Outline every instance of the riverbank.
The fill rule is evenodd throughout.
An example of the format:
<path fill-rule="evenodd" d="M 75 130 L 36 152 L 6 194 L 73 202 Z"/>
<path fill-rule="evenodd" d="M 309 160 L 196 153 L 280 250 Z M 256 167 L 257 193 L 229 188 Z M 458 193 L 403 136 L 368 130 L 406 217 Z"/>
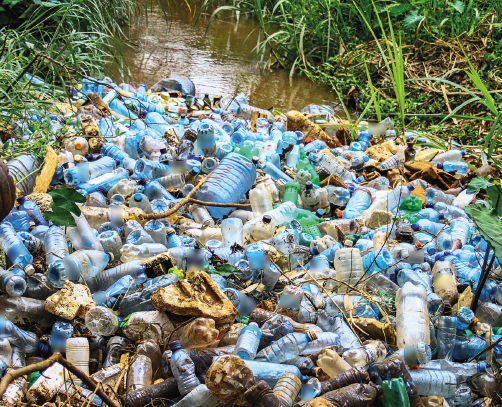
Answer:
<path fill-rule="evenodd" d="M 280 67 L 288 72 L 300 72 L 320 84 L 332 86 L 339 94 L 341 102 L 369 120 L 377 120 L 390 115 L 398 124 L 403 114 L 406 127 L 432 130 L 440 141 L 453 137 L 467 145 L 479 145 L 484 143 L 497 116 L 502 90 L 502 30 L 500 24 L 502 13 L 502 4 L 496 1 L 440 2 L 433 0 L 411 3 L 404 0 L 383 3 L 360 0 L 353 2 L 302 0 L 285 1 L 269 0 L 234 1 L 213 11 L 209 24 L 214 22 L 219 14 L 231 10 L 241 16 L 253 17 L 257 22 L 261 35 L 256 47 L 262 66 Z M 394 66 L 391 61 L 397 49 L 401 56 Z M 395 79 L 400 79 L 403 84 L 397 93 Z M 207 0 L 204 7 L 213 8 L 216 2 Z M 402 72 L 393 72 L 402 63 Z M 384 38 L 389 38 L 389 44 L 385 44 Z"/>

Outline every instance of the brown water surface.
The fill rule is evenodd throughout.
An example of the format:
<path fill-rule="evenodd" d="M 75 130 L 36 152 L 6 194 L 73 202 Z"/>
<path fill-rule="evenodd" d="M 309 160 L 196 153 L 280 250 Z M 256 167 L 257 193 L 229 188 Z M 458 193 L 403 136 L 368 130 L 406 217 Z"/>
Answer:
<path fill-rule="evenodd" d="M 264 71 L 257 68 L 256 55 L 252 54 L 246 58 L 252 51 L 257 42 L 258 30 L 253 20 L 249 18 L 237 18 L 233 15 L 227 14 L 213 21 L 206 35 L 205 33 L 210 14 L 203 14 L 195 26 L 194 10 L 190 12 L 184 3 L 180 11 L 174 10 L 167 22 L 160 6 L 156 6 L 148 16 L 148 22 L 143 18 L 140 24 L 126 31 L 128 35 L 141 41 L 140 47 L 134 49 L 122 44 L 122 51 L 128 62 L 133 84 L 137 86 L 140 82 L 146 82 L 147 89 L 159 80 L 177 74 L 186 75 L 193 80 L 198 96 L 208 92 L 211 96 L 244 93 L 250 104 L 267 109 L 272 106 L 284 112 L 291 109 L 300 109 L 310 103 L 332 105 L 337 96 L 328 88 L 314 84 L 307 77 L 295 75 L 290 77 L 289 70 L 279 69 Z M 199 4 L 189 0 L 192 7 Z"/>

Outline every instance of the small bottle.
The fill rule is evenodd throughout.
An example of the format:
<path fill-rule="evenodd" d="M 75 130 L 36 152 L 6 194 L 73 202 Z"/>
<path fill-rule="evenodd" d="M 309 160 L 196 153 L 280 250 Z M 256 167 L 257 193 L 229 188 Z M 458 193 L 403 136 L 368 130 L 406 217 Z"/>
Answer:
<path fill-rule="evenodd" d="M 79 217 L 73 215 L 77 227 L 70 227 L 66 228 L 66 233 L 73 246 L 74 250 L 92 250 L 103 251 L 103 248 L 96 235 L 90 225 L 83 213 Z"/>
<path fill-rule="evenodd" d="M 373 363 L 379 363 L 385 358 L 387 354 L 387 350 L 385 346 L 382 342 L 378 341 L 367 341 L 364 345 L 358 348 L 353 348 L 348 350 L 344 352 L 342 356 L 345 361 L 353 367 L 359 366 L 362 367 L 367 366 Z"/>
<path fill-rule="evenodd" d="M 145 243 L 138 245 L 132 244 L 124 244 L 120 250 L 121 254 L 121 261 L 125 263 L 135 260 L 142 260 L 164 252 L 168 249 L 163 244 L 157 243 Z"/>
<path fill-rule="evenodd" d="M 320 196 L 319 189 L 316 189 L 311 181 L 307 181 L 305 185 L 305 190 L 302 192 L 301 196 L 303 208 L 313 212 L 319 209 L 320 200 Z"/>
<path fill-rule="evenodd" d="M 90 309 L 87 313 L 85 317 L 85 323 L 88 329 L 94 334 L 105 336 L 110 336 L 117 332 L 120 323 L 118 317 L 112 313 L 109 309 L 101 306 L 97 306 Z"/>
<path fill-rule="evenodd" d="M 142 209 L 146 214 L 152 213 L 152 208 L 149 200 L 147 196 L 143 194 L 137 193 L 136 192 L 131 198 L 129 202 L 129 207 L 137 207 Z"/>
<path fill-rule="evenodd" d="M 423 396 L 453 397 L 456 391 L 456 379 L 453 373 L 446 371 L 442 371 L 424 370 L 420 369 L 418 370 L 410 370 L 409 374 L 410 374 L 413 381 L 418 390 L 418 393 Z"/>
<path fill-rule="evenodd" d="M 396 299 L 397 345 L 400 349 L 410 345 L 414 345 L 423 342 L 430 345 L 429 314 L 427 304 L 427 294 L 425 288 L 420 285 L 417 286 L 408 281 L 397 291 Z"/>
<path fill-rule="evenodd" d="M 259 187 L 254 188 L 249 191 L 249 199 L 252 207 L 253 215 L 256 217 L 273 210 L 273 201 L 271 193 L 268 187 L 262 183 L 263 184 L 259 184 Z"/>
<path fill-rule="evenodd" d="M 23 295 L 26 291 L 27 285 L 25 278 L 25 274 L 22 270 L 18 269 L 12 269 L 10 270 L 0 270 L 0 291 L 4 292 L 13 297 L 19 297 Z"/>
<path fill-rule="evenodd" d="M 120 249 L 122 246 L 122 241 L 118 232 L 114 230 L 109 230 L 104 232 L 103 232 L 98 235 L 98 239 L 102 246 L 105 252 L 113 254 L 113 258 L 119 259 L 120 255 Z"/>
<path fill-rule="evenodd" d="M 184 326 L 171 335 L 171 339 L 179 342 L 182 348 L 204 348 L 213 344 L 220 333 L 215 327 L 215 321 L 212 319 L 199 317 Z"/>
<path fill-rule="evenodd" d="M 89 344 L 87 338 L 68 338 L 66 341 L 66 359 L 76 367 L 89 376 Z M 81 380 L 72 374 L 71 373 L 71 378 L 76 385 L 80 385 Z"/>
<path fill-rule="evenodd" d="M 201 384 L 195 374 L 195 367 L 193 362 L 189 356 L 188 351 L 182 350 L 179 341 L 170 342 L 169 347 L 172 352 L 171 360 L 170 363 L 172 372 L 178 383 L 179 392 L 183 396 L 191 391 Z"/>
<path fill-rule="evenodd" d="M 5 318 L 1 318 L 3 319 L 2 325 L 3 325 L 1 334 L 0 334 L 2 338 L 7 338 L 11 344 L 17 347 L 25 353 L 32 353 L 36 352 L 39 348 L 40 343 L 38 337 L 35 333 L 26 331 L 21 329 L 9 320 Z"/>
<path fill-rule="evenodd" d="M 73 281 L 77 281 L 80 277 L 84 280 L 89 280 L 105 269 L 109 262 L 113 261 L 113 255 L 110 253 L 105 253 L 101 251 L 93 250 L 79 250 L 63 258 L 63 262 L 67 276 Z"/>
<path fill-rule="evenodd" d="M 43 225 L 47 226 L 49 225 L 43 216 L 38 206 L 34 202 L 28 201 L 26 199 L 22 194 L 17 200 L 19 204 L 19 210 L 24 211 L 29 215 L 30 221 L 34 222 L 36 226 Z"/>
<path fill-rule="evenodd" d="M 327 374 L 332 378 L 344 373 L 350 370 L 353 367 L 348 363 L 341 357 L 340 357 L 336 351 L 330 349 L 326 349 L 319 357 L 317 361 L 317 365 Z"/>
<path fill-rule="evenodd" d="M 12 263 L 20 267 L 25 271 L 26 275 L 30 276 L 36 271 L 32 265 L 33 257 L 26 248 L 21 240 L 17 235 L 14 229 L 10 223 L 5 221 L 0 224 L 0 245 Z"/>
<path fill-rule="evenodd" d="M 43 371 L 42 375 L 35 381 L 26 394 L 26 398 L 29 400 L 33 400 L 36 404 L 41 405 L 50 400 L 54 397 L 60 388 L 64 384 L 66 376 L 64 367 L 60 363 L 56 363 Z"/>
<path fill-rule="evenodd" d="M 295 333 L 289 334 L 280 339 L 275 343 L 259 352 L 257 355 L 259 359 L 265 359 L 270 363 L 284 363 L 293 358 L 299 356 L 300 354 L 307 346 L 311 341 L 317 339 L 317 334 L 314 330 L 307 333 Z"/>
<path fill-rule="evenodd" d="M 236 345 L 233 354 L 238 356 L 244 360 L 253 360 L 256 355 L 260 341 L 261 337 L 261 332 L 258 326 L 255 322 L 251 322 L 248 326 L 243 329 L 240 334 Z"/>

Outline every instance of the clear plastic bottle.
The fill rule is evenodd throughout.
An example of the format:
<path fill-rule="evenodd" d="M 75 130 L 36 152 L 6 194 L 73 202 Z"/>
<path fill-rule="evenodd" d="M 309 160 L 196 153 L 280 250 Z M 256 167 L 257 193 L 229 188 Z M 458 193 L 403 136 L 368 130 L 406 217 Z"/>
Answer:
<path fill-rule="evenodd" d="M 139 390 L 143 388 L 152 384 L 153 372 L 151 359 L 147 356 L 143 355 L 136 355 L 128 371 L 127 378 L 127 392 Z"/>
<path fill-rule="evenodd" d="M 181 349 L 181 345 L 178 341 L 170 342 L 169 347 L 172 352 L 171 360 L 170 363 L 173 374 L 177 381 L 180 394 L 183 395 L 187 394 L 201 384 L 195 374 L 195 366 L 187 351 Z"/>
<path fill-rule="evenodd" d="M 256 323 L 252 322 L 241 331 L 234 350 L 233 354 L 238 356 L 245 360 L 252 360 L 255 358 L 260 342 L 261 336 L 261 332 Z"/>
<path fill-rule="evenodd" d="M 144 243 L 139 245 L 131 244 L 124 244 L 120 250 L 121 254 L 121 258 L 120 258 L 122 262 L 129 262 L 135 260 L 140 260 L 148 258 L 167 251 L 167 247 L 162 244 L 158 243 Z"/>
<path fill-rule="evenodd" d="M 130 276 L 134 278 L 137 284 L 146 282 L 145 267 L 140 260 L 132 260 L 134 261 L 125 262 L 115 267 L 101 271 L 92 277 L 86 280 L 86 283 L 91 291 L 94 292 L 100 289 L 102 290 L 107 288 L 125 276 Z"/>
<path fill-rule="evenodd" d="M 456 388 L 456 378 L 453 373 L 446 371 L 442 371 L 424 370 L 420 369 L 418 370 L 410 370 L 409 372 L 414 383 L 417 388 L 420 395 L 425 396 L 451 397 L 455 394 Z"/>
<path fill-rule="evenodd" d="M 110 336 L 116 333 L 119 327 L 120 322 L 117 316 L 112 313 L 112 311 L 107 308 L 101 306 L 97 306 L 90 309 L 86 314 L 85 319 L 85 323 L 88 329 L 94 334 L 105 336 Z"/>
<path fill-rule="evenodd" d="M 211 394 L 209 390 L 205 384 L 201 384 L 192 390 L 182 399 L 172 406 L 175 407 L 214 407 L 218 404 L 218 400 Z"/>
<path fill-rule="evenodd" d="M 78 137 L 73 137 L 68 140 L 65 145 L 66 150 L 72 153 L 74 157 L 76 154 L 83 156 L 88 152 L 89 148 L 89 146 L 87 141 L 84 137 L 76 136 Z"/>
<path fill-rule="evenodd" d="M 297 376 L 291 373 L 286 373 L 281 376 L 274 387 L 273 391 L 281 401 L 285 407 L 292 407 L 300 391 L 302 383 Z"/>
<path fill-rule="evenodd" d="M 270 228 L 276 228 L 290 222 L 298 216 L 298 209 L 294 203 L 290 202 L 286 202 L 269 212 L 260 216 L 256 217 L 244 225 L 244 235 L 246 238 L 249 237 L 251 229 L 255 224 L 263 220 L 263 216 L 269 215 L 271 219 L 270 224 Z"/>
<path fill-rule="evenodd" d="M 102 246 L 104 251 L 108 253 L 112 253 L 114 259 L 118 259 L 120 256 L 120 249 L 122 246 L 122 241 L 118 232 L 114 230 L 110 230 L 103 232 L 98 235 L 98 239 Z"/>
<path fill-rule="evenodd" d="M 256 217 L 273 210 L 273 201 L 271 193 L 267 185 L 260 183 L 257 187 L 250 190 L 249 193 L 249 198 L 254 216 Z"/>
<path fill-rule="evenodd" d="M 457 322 L 457 318 L 455 317 L 440 316 L 438 319 L 437 334 L 437 338 L 439 346 L 438 349 L 438 358 L 442 359 L 451 360 L 453 351 L 455 345 Z"/>
<path fill-rule="evenodd" d="M 339 356 L 337 352 L 331 349 L 325 349 L 321 354 L 317 360 L 317 365 L 327 374 L 331 377 L 334 377 L 347 371 L 353 367 L 346 362 L 343 358 Z"/>
<path fill-rule="evenodd" d="M 284 363 L 300 355 L 301 352 L 306 348 L 309 343 L 317 338 L 317 334 L 314 330 L 307 333 L 293 333 L 285 336 L 270 346 L 265 348 L 257 354 L 257 359 L 265 359 L 270 363 Z"/>
<path fill-rule="evenodd" d="M 166 247 L 168 246 L 167 235 L 166 225 L 160 220 L 151 220 L 146 222 L 144 226 L 144 230 L 150 235 L 155 243 L 159 243 L 165 245 Z"/>
<path fill-rule="evenodd" d="M 79 217 L 73 215 L 77 227 L 66 227 L 66 233 L 73 246 L 74 250 L 90 250 L 103 251 L 103 248 L 96 235 L 90 225 L 83 212 Z"/>
<path fill-rule="evenodd" d="M 63 258 L 63 263 L 65 267 L 66 273 L 69 279 L 75 281 L 81 278 L 86 281 L 94 278 L 99 273 L 105 269 L 109 262 L 113 260 L 113 255 L 110 253 L 105 253 L 101 251 L 93 250 L 79 250 Z"/>
<path fill-rule="evenodd" d="M 385 346 L 382 342 L 378 341 L 367 341 L 361 347 L 357 348 L 352 348 L 344 352 L 342 356 L 347 363 L 353 367 L 359 366 L 362 367 L 367 366 L 373 363 L 379 363 L 385 358 L 387 354 L 387 350 Z"/>
<path fill-rule="evenodd" d="M 420 285 L 417 286 L 408 281 L 398 291 L 396 297 L 397 346 L 401 349 L 407 346 L 414 345 L 423 342 L 430 345 L 429 314 L 427 304 L 427 294 L 425 288 Z"/>
<path fill-rule="evenodd" d="M 40 163 L 37 157 L 33 155 L 21 155 L 8 162 L 9 173 L 17 180 L 19 180 L 16 184 L 16 188 L 18 188 L 24 196 L 32 194 L 36 178 L 38 174 L 35 170 L 40 167 Z"/>
<path fill-rule="evenodd" d="M 17 231 L 21 231 L 28 232 L 30 227 L 30 220 L 27 212 L 23 211 L 17 210 L 17 208 L 13 208 L 9 214 L 6 219 L 13 227 Z"/>
<path fill-rule="evenodd" d="M 363 284 L 361 281 L 365 273 L 360 252 L 359 249 L 351 248 L 343 248 L 335 252 L 334 266 L 337 273 L 336 277 L 338 281 L 344 282 L 352 286 L 357 284 L 357 288 L 363 289 Z M 347 293 L 352 292 L 352 289 L 345 284 L 339 282 L 338 293 Z"/>
<path fill-rule="evenodd" d="M 221 229 L 223 241 L 223 247 L 230 247 L 234 244 L 243 245 L 243 223 L 241 219 L 237 218 L 226 218 L 221 223 Z"/>
<path fill-rule="evenodd" d="M 172 334 L 170 339 L 179 341 L 182 348 L 204 348 L 213 344 L 220 333 L 215 327 L 215 323 L 213 319 L 200 317 L 182 327 Z"/>
<path fill-rule="evenodd" d="M 25 397 L 29 400 L 33 400 L 36 404 L 41 405 L 53 398 L 63 384 L 64 384 L 66 375 L 64 367 L 60 364 L 56 362 L 56 363 L 44 370 L 41 375 L 29 389 Z"/>
<path fill-rule="evenodd" d="M 197 223 L 199 223 L 203 226 L 214 226 L 214 221 L 211 215 L 206 207 L 201 205 L 195 204 L 193 204 L 189 206 L 189 212 Z"/>
<path fill-rule="evenodd" d="M 450 150 L 443 153 L 441 153 L 437 155 L 433 158 L 434 161 L 439 163 L 443 163 L 446 161 L 460 161 L 466 153 L 466 151 L 464 150 L 458 150 L 454 149 L 456 150 Z"/>

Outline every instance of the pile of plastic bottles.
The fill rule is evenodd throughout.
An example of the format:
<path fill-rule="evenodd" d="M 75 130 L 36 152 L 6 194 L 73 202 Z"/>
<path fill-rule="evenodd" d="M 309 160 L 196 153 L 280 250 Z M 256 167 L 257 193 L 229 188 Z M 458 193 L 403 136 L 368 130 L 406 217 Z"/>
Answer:
<path fill-rule="evenodd" d="M 411 132 L 397 136 L 389 119 L 351 134 L 343 129 L 327 108 L 310 105 L 302 112 L 271 112 L 250 106 L 242 94 L 235 97 L 196 98 L 190 80 L 174 77 L 171 88 L 150 95 L 143 84 L 136 88 L 107 81 L 86 81 L 75 92 L 77 112 L 51 118 L 50 130 L 54 139 L 64 134 L 49 192 L 70 186 L 86 198 L 72 227 L 59 226 L 45 219 L 47 193 L 32 194 L 41 160 L 33 155 L 18 156 L 7 164 L 18 185 L 18 204 L 0 224 L 0 243 L 4 268 L 0 272 L 0 406 L 47 405 L 138 407 L 150 405 L 203 407 L 226 406 L 447 406 L 465 407 L 499 402 L 502 346 L 494 344 L 502 335 L 502 294 L 495 280 L 502 275 L 497 258 L 486 284 L 478 287 L 488 247 L 463 209 L 477 199 L 466 191 L 466 180 L 471 172 L 461 149 L 442 151 L 424 146 L 424 135 Z M 410 163 L 449 173 L 459 186 L 447 190 L 420 178 L 409 182 L 406 169 Z M 78 376 L 58 362 L 39 370 L 38 366 L 57 351 L 81 372 Z M 303 120 L 302 131 L 295 127 L 293 117 Z M 16 370 L 26 373 L 11 379 Z"/>

